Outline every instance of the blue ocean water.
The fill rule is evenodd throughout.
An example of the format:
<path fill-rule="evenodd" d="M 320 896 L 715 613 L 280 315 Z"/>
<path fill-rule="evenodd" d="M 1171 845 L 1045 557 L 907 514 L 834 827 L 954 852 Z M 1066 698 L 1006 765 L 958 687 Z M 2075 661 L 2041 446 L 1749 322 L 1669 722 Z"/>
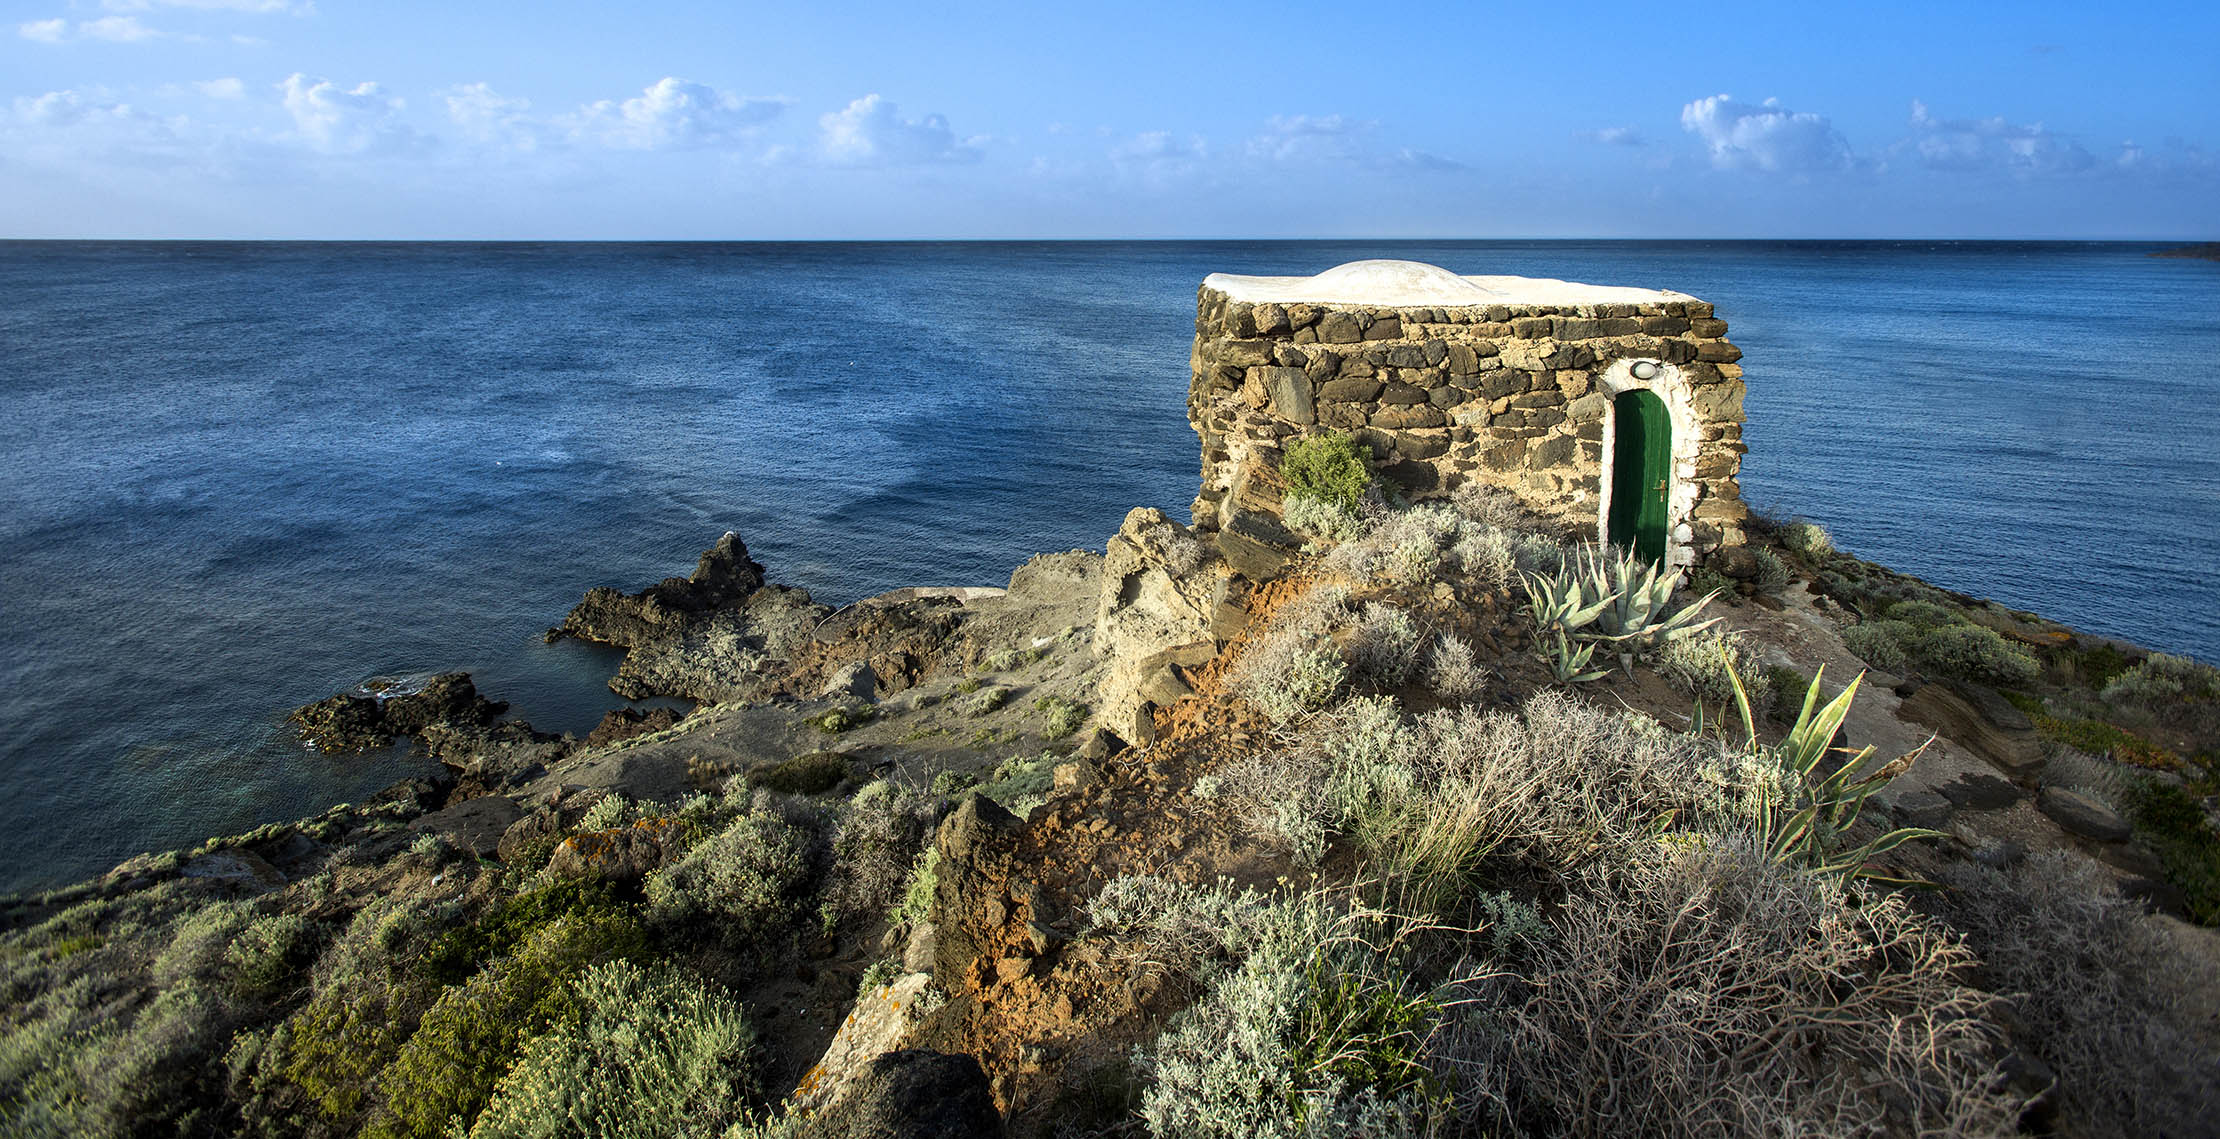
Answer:
<path fill-rule="evenodd" d="M 835 603 L 906 584 L 998 584 L 1029 553 L 1101 544 L 1132 505 L 1184 510 L 1198 464 L 1183 408 L 1195 286 L 1208 272 L 1310 273 L 1356 257 L 1411 257 L 1459 270 L 1674 288 L 1714 301 L 1748 356 L 1747 498 L 1825 524 L 1847 549 L 1950 586 L 2153 645 L 2220 659 L 2220 467 L 2204 417 L 2220 392 L 2220 264 L 2147 258 L 2151 245 L 1954 243 L 1328 242 L 993 244 L 291 244 L 0 242 L 0 889 L 68 881 L 122 858 L 360 798 L 421 764 L 399 754 L 334 758 L 303 751 L 281 723 L 285 710 L 371 677 L 462 668 L 540 727 L 582 731 L 619 702 L 603 685 L 615 662 L 602 649 L 538 639 L 586 589 L 679 574 L 724 529 L 738 529 L 773 576 Z"/>

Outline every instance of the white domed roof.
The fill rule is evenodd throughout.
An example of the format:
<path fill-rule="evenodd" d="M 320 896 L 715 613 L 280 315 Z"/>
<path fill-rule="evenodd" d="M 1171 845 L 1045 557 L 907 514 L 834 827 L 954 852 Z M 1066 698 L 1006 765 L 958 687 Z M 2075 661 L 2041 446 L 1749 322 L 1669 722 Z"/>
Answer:
<path fill-rule="evenodd" d="M 1461 276 L 1435 265 L 1407 260 L 1374 259 L 1349 262 L 1309 277 L 1278 277 L 1210 274 L 1203 283 L 1239 301 L 1389 307 L 1430 306 L 1461 307 L 1500 304 L 1569 305 L 1618 302 L 1643 304 L 1693 299 L 1684 294 L 1660 290 L 1590 285 L 1558 280 L 1503 276 Z"/>

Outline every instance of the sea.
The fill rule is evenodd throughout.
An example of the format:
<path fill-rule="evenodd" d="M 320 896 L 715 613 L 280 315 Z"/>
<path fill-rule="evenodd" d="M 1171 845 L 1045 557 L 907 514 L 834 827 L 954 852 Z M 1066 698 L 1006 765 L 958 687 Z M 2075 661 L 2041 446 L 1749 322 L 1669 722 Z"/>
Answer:
<path fill-rule="evenodd" d="M 461 669 L 537 727 L 582 733 L 614 707 L 609 650 L 541 637 L 587 589 L 681 575 L 722 532 L 736 530 L 773 577 L 836 604 L 904 585 L 997 585 L 1034 552 L 1100 547 L 1135 505 L 1186 516 L 1199 461 L 1183 409 L 1196 286 L 1207 273 L 1308 274 L 1357 258 L 1412 258 L 1464 272 L 1678 289 L 1714 302 L 1747 358 L 1746 498 L 1769 513 L 1820 522 L 1843 548 L 1931 581 L 2157 648 L 2220 661 L 2220 447 L 2220 263 L 2148 257 L 2160 245 L 1953 242 L 1369 241 L 799 244 L 0 242 L 0 890 L 40 889 L 103 871 L 125 857 L 309 814 L 430 768 L 405 749 L 335 758 L 304 749 L 283 720 L 290 708 L 370 680 Z"/>

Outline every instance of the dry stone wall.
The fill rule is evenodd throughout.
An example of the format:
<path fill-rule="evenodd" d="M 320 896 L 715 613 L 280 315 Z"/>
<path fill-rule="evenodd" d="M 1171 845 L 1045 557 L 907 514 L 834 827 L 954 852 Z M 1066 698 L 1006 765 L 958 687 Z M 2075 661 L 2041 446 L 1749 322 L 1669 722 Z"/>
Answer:
<path fill-rule="evenodd" d="M 1192 508 L 1197 530 L 1215 532 L 1238 569 L 1245 553 L 1259 571 L 1289 537 L 1279 525 L 1278 451 L 1291 437 L 1326 428 L 1346 430 L 1371 447 L 1379 470 L 1415 499 L 1446 494 L 1470 479 L 1505 487 L 1571 534 L 1598 537 L 1605 526 L 1614 396 L 1635 387 L 1653 390 L 1669 409 L 1675 430 L 1669 562 L 1690 565 L 1721 547 L 1741 544 L 1746 513 L 1739 490 L 1744 388 L 1737 350 L 1710 304 L 1692 299 L 1640 303 L 1387 308 L 1315 303 L 1248 303 L 1205 284 L 1199 291 L 1188 414 L 1203 443 L 1201 491 Z M 1647 379 L 1633 365 L 1651 363 Z"/>

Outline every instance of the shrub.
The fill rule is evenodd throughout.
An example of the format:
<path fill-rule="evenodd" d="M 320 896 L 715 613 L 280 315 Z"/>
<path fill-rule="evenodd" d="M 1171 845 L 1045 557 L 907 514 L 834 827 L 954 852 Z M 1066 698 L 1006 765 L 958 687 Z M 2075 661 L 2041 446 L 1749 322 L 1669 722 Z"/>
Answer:
<path fill-rule="evenodd" d="M 1311 497 L 1350 513 L 1355 512 L 1372 484 L 1368 449 L 1346 433 L 1328 430 L 1293 441 L 1284 451 L 1279 468 L 1289 487 L 1288 498 Z"/>
<path fill-rule="evenodd" d="M 751 786 L 786 794 L 813 795 L 822 794 L 835 788 L 851 774 L 852 769 L 849 757 L 837 752 L 819 751 L 805 754 L 749 773 L 746 779 Z"/>
<path fill-rule="evenodd" d="M 1193 885 L 1151 875 L 1124 875 L 1114 878 L 1085 904 L 1090 933 L 1108 935 L 1120 941 L 1120 956 L 1183 974 L 1196 974 L 1205 958 L 1224 952 L 1242 952 L 1254 938 L 1267 918 L 1271 903 L 1248 888 L 1236 891 L 1230 882 Z"/>
<path fill-rule="evenodd" d="M 640 817 L 639 805 L 623 794 L 615 791 L 608 791 L 594 801 L 579 820 L 578 829 L 585 832 L 606 831 L 628 826 Z"/>
<path fill-rule="evenodd" d="M 1927 600 L 1914 599 L 1896 602 L 1887 608 L 1886 615 L 1890 620 L 1900 622 L 1922 631 L 1963 623 L 1958 613 L 1943 605 Z"/>
<path fill-rule="evenodd" d="M 1050 695 L 1037 699 L 1034 704 L 1035 710 L 1042 714 L 1042 735 L 1048 739 L 1061 739 L 1077 731 L 1086 721 L 1090 711 L 1087 706 L 1062 697 Z"/>
<path fill-rule="evenodd" d="M 1274 723 L 1284 723 L 1300 715 L 1323 708 L 1336 696 L 1347 679 L 1347 669 L 1339 653 L 1329 644 L 1323 644 L 1292 656 L 1280 687 L 1270 689 L 1252 688 L 1250 698 Z"/>
<path fill-rule="evenodd" d="M 986 781 L 979 785 L 978 792 L 1016 814 L 1023 816 L 1045 799 L 1054 782 L 1054 768 L 1062 759 L 1051 752 L 1043 752 L 1031 757 L 1017 756 L 1003 761 Z"/>
<path fill-rule="evenodd" d="M 1833 549 L 1832 539 L 1826 530 L 1818 524 L 1809 522 L 1795 522 L 1780 528 L 1779 535 L 1782 544 L 1788 548 L 1808 556 L 1826 554 Z"/>
<path fill-rule="evenodd" d="M 572 1013 L 574 981 L 593 965 L 642 953 L 646 941 L 637 923 L 622 915 L 565 916 L 537 930 L 514 954 L 442 993 L 379 1078 L 385 1101 L 363 1133 L 372 1139 L 407 1136 L 435 1139 L 451 1127 L 467 1130 L 526 1041 Z"/>
<path fill-rule="evenodd" d="M 1484 691 L 1487 675 L 1486 670 L 1478 666 L 1472 646 L 1454 633 L 1443 633 L 1436 638 L 1429 654 L 1425 680 L 1426 687 L 1440 697 L 1455 700 L 1468 700 L 1478 696 Z"/>
<path fill-rule="evenodd" d="M 877 718 L 878 710 L 871 705 L 838 705 L 805 719 L 804 723 L 822 733 L 830 735 L 840 734 L 872 722 Z"/>
<path fill-rule="evenodd" d="M 1356 673 L 1386 687 L 1396 687 L 1407 681 L 1418 663 L 1419 633 L 1407 614 L 1393 605 L 1372 602 L 1365 604 L 1352 630 L 1348 649 L 1350 661 Z"/>
<path fill-rule="evenodd" d="M 938 881 L 937 870 L 940 858 L 937 846 L 929 846 L 913 861 L 898 903 L 888 913 L 889 922 L 894 925 L 911 924 L 924 920 L 930 912 Z"/>
<path fill-rule="evenodd" d="M 898 902 L 922 836 L 930 820 L 931 800 L 911 789 L 880 781 L 868 785 L 856 795 L 837 825 L 832 842 L 833 863 L 826 901 L 836 919 L 880 914 Z"/>
<path fill-rule="evenodd" d="M 1788 586 L 1793 580 L 1786 563 L 1771 551 L 1761 547 L 1753 547 L 1752 553 L 1757 572 L 1752 582 L 1761 592 L 1777 593 Z"/>
<path fill-rule="evenodd" d="M 2008 643 L 1995 630 L 1973 625 L 1953 625 L 1930 630 L 1917 639 L 1915 653 L 1923 662 L 1947 674 L 1964 679 L 2018 688 L 2029 686 L 2040 676 L 2040 665 L 2029 652 Z"/>
<path fill-rule="evenodd" d="M 2149 708 L 2183 699 L 2202 700 L 2220 696 L 2220 670 L 2193 660 L 2164 653 L 2153 653 L 2144 661 L 2121 672 L 2103 686 L 2101 697 L 2110 704 Z"/>
<path fill-rule="evenodd" d="M 2167 879 L 2182 891 L 2189 915 L 2204 926 L 2220 925 L 2220 834 L 2216 834 L 2201 802 L 2182 788 L 2144 775 L 2128 783 L 2126 798 L 2129 813 L 2140 833 L 2159 858 Z"/>
<path fill-rule="evenodd" d="M 970 773 L 950 769 L 937 772 L 929 784 L 930 793 L 937 796 L 950 796 L 976 784 L 977 778 Z"/>
<path fill-rule="evenodd" d="M 1949 932 L 1916 917 L 1897 894 L 1851 895 L 1840 886 L 1777 864 L 1747 844 L 1716 839 L 1635 847 L 1613 864 L 1582 873 L 1522 973 L 1496 972 L 1459 984 L 1451 995 L 1478 1013 L 1450 1023 L 1436 1063 L 1458 1074 L 1457 1114 L 1487 1132 L 1524 1133 L 1538 1120 L 1552 1133 L 1651 1136 L 2010 1133 L 2020 1106 L 1995 1086 L 1991 998 L 1959 982 L 1973 958 Z"/>
<path fill-rule="evenodd" d="M 2211 991 L 2219 981 L 2208 958 L 2182 951 L 2156 918 L 2116 892 L 2108 873 L 2076 853 L 2061 850 L 2034 854 L 2007 872 L 1956 861 L 1942 869 L 1949 915 L 1980 954 L 1992 987 L 2013 993 L 2014 1010 L 2024 1027 L 2018 1038 L 2064 1076 L 2055 1092 L 2069 1124 L 2060 1133 L 2137 1135 L 2194 1134 L 2209 1127 L 2211 1073 L 2193 1006 L 2178 999 L 2176 991 Z"/>
<path fill-rule="evenodd" d="M 1394 1136 L 1420 1134 L 1435 1111 L 1439 1083 L 1421 1059 L 1428 1032 L 1439 1011 L 1426 993 L 1415 989 L 1386 943 L 1393 933 L 1384 914 L 1359 908 L 1339 911 L 1317 895 L 1271 908 L 1248 955 L 1175 1019 L 1146 1055 L 1148 1079 L 1140 1114 L 1153 1134 L 1250 1139 L 1351 1134 Z"/>
<path fill-rule="evenodd" d="M 1737 679 L 1749 695 L 1753 707 L 1770 708 L 1772 694 L 1766 668 L 1737 633 L 1712 631 L 1668 642 L 1658 653 L 1656 664 L 1659 671 L 1691 694 L 1724 707 L 1732 703 Z"/>
<path fill-rule="evenodd" d="M 965 711 L 971 716 L 984 716 L 1002 708 L 1009 701 L 1010 689 L 997 686 L 979 689 L 965 705 Z"/>
<path fill-rule="evenodd" d="M 1892 620 L 1876 620 L 1845 627 L 1841 635 L 1846 647 L 1872 667 L 1886 672 L 1902 674 L 1909 662 L 1907 643 L 1918 635 L 1914 627 L 1904 622 Z"/>
<path fill-rule="evenodd" d="M 234 992 L 249 997 L 266 996 L 294 978 L 309 961 L 314 949 L 314 929 L 307 919 L 298 914 L 286 913 L 261 918 L 240 930 L 226 952 L 229 981 Z"/>
<path fill-rule="evenodd" d="M 1283 523 L 1296 532 L 1338 543 L 1345 543 L 1361 537 L 1365 531 L 1364 521 L 1356 511 L 1344 509 L 1328 500 L 1307 494 L 1291 494 L 1283 503 Z"/>
<path fill-rule="evenodd" d="M 1505 590 L 1515 581 L 1518 568 L 1517 545 L 1512 533 L 1495 529 L 1477 529 L 1469 526 L 1461 529 L 1449 552 L 1451 558 L 1463 573 L 1493 590 Z"/>
<path fill-rule="evenodd" d="M 416 963 L 421 975 L 445 985 L 460 984 L 488 962 L 511 953 L 547 925 L 567 917 L 593 922 L 608 922 L 623 917 L 606 880 L 598 876 L 560 878 L 494 903 L 475 919 L 440 936 Z"/>
<path fill-rule="evenodd" d="M 987 671 L 1000 672 L 1013 671 L 1027 666 L 1044 658 L 1045 650 L 1028 648 L 1001 650 L 989 655 L 982 664 Z"/>
<path fill-rule="evenodd" d="M 697 844 L 683 858 L 646 879 L 649 920 L 662 928 L 709 936 L 734 946 L 763 945 L 784 932 L 796 915 L 798 899 L 810 876 L 809 846 L 812 837 L 770 811 L 750 810 L 716 835 Z"/>
<path fill-rule="evenodd" d="M 744 1105 L 759 1094 L 749 1066 L 756 1039 L 738 1004 L 720 992 L 666 967 L 644 968 L 619 959 L 587 970 L 576 985 L 567 1012 L 552 1030 L 532 1041 L 467 1133 L 470 1139 L 547 1139 L 583 1135 L 617 1139 L 653 1139 L 681 1135 L 713 1136 L 745 1120 Z"/>

